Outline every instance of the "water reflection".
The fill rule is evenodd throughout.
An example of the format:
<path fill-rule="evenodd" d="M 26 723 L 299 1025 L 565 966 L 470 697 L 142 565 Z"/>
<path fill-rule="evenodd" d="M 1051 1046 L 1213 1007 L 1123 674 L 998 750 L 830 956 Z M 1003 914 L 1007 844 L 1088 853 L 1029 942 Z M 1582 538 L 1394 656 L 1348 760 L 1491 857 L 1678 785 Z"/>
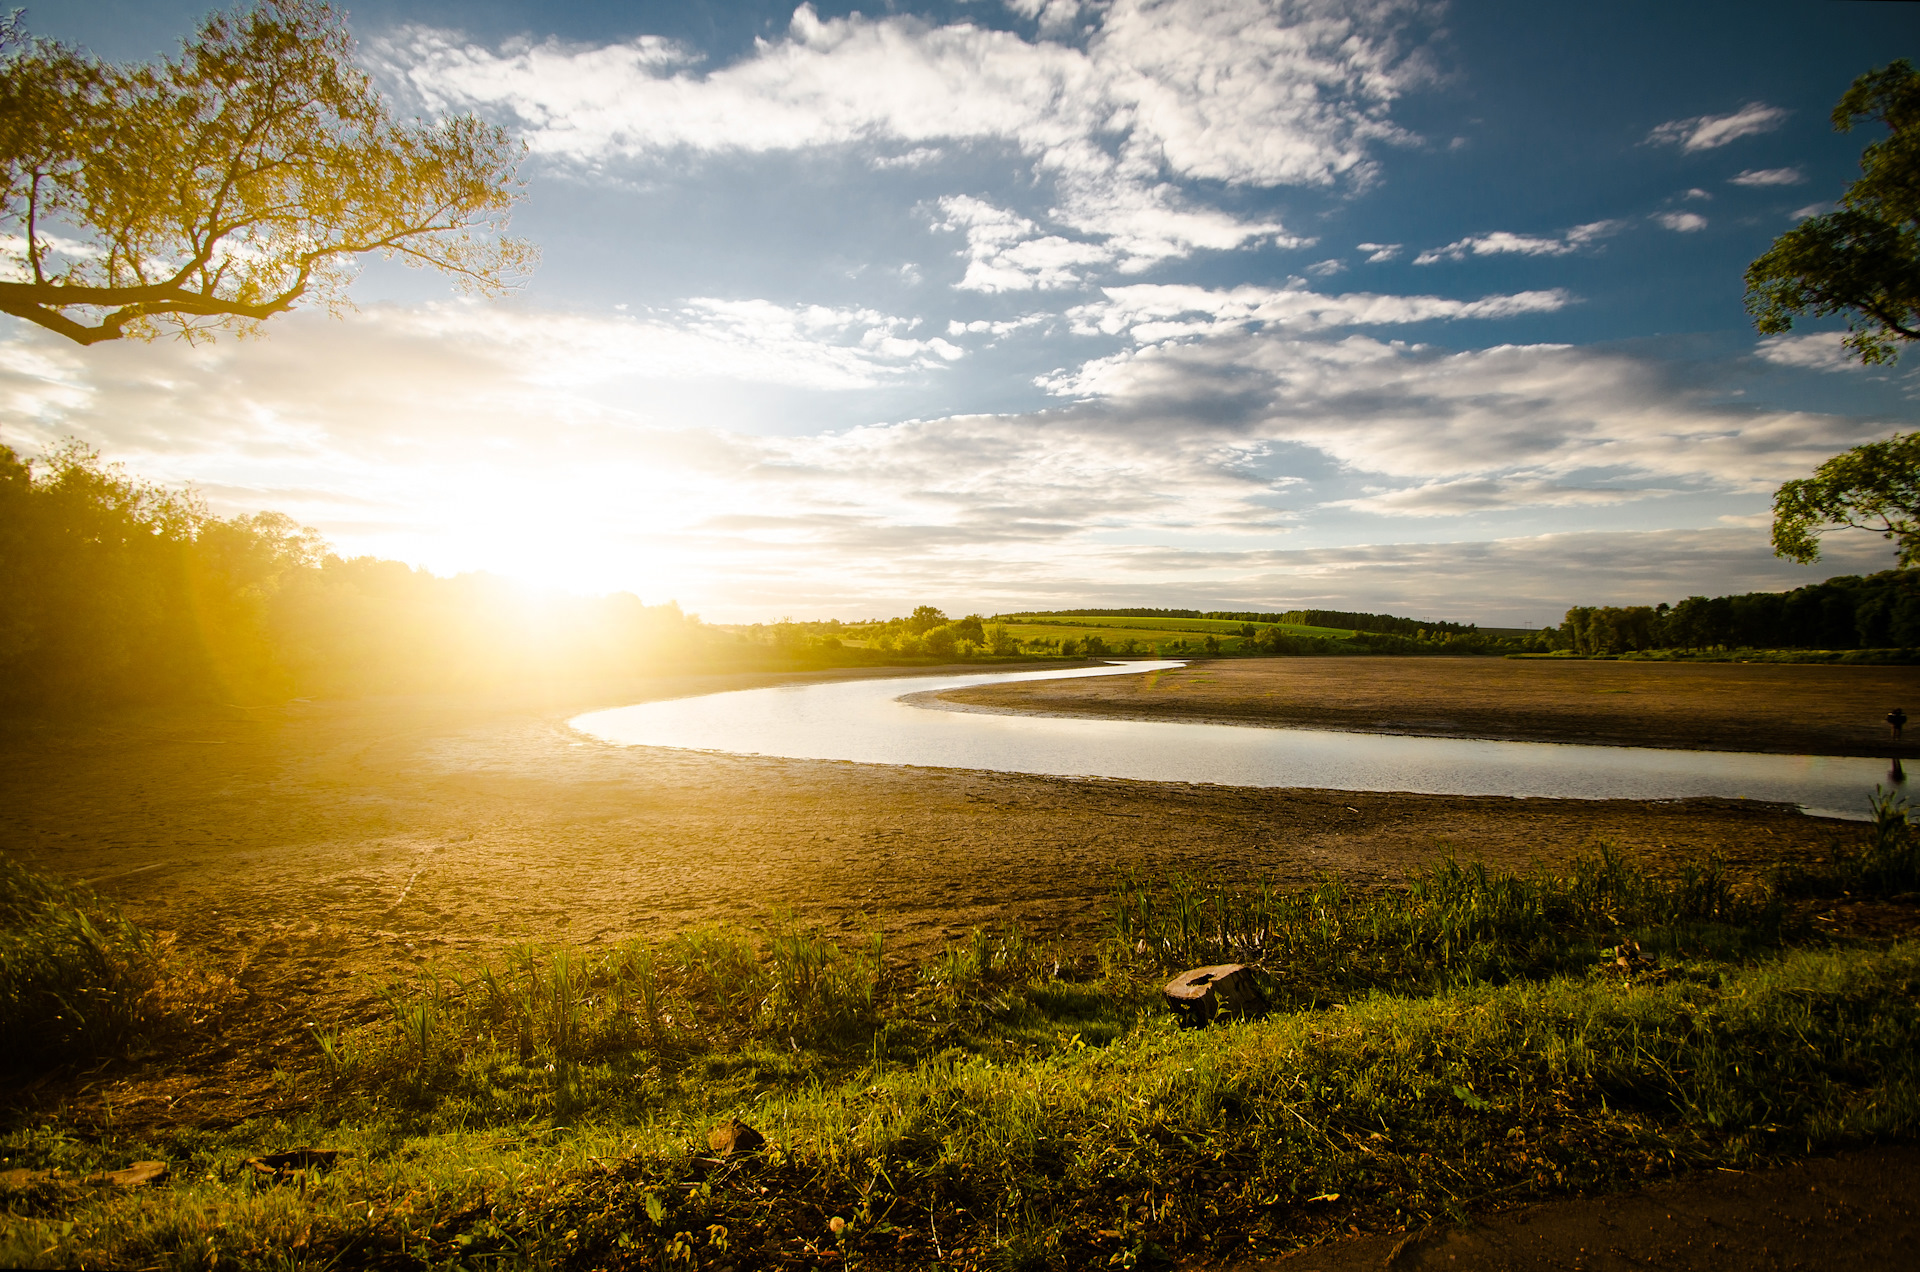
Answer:
<path fill-rule="evenodd" d="M 1897 785 L 1906 784 L 1907 778 L 1900 757 L 1891 757 L 1888 778 L 1889 783 Z"/>
<path fill-rule="evenodd" d="M 1789 802 L 1825 816 L 1864 817 L 1868 797 L 1885 773 L 1880 760 L 1429 738 L 1175 722 L 1057 718 L 926 707 L 932 694 L 966 685 L 1146 672 L 1183 664 L 1160 660 L 1074 670 L 858 680 L 757 689 L 635 705 L 579 716 L 572 727 L 611 743 L 801 758 L 1248 786 L 1280 786 L 1476 795 L 1654 799 L 1715 796 Z"/>

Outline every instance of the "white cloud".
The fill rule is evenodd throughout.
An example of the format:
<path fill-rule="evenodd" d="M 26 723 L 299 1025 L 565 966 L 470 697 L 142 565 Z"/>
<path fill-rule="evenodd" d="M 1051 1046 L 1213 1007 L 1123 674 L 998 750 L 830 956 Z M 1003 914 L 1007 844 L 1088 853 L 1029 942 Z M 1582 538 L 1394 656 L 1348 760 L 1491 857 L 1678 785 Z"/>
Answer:
<path fill-rule="evenodd" d="M 1802 184 L 1807 180 L 1802 170 L 1796 167 L 1757 169 L 1744 170 L 1728 180 L 1730 184 L 1751 187 L 1787 186 Z"/>
<path fill-rule="evenodd" d="M 1827 213 L 1833 211 L 1836 205 L 1828 201 L 1823 201 L 1807 205 L 1790 213 L 1790 218 L 1797 221 Z"/>
<path fill-rule="evenodd" d="M 1685 233 L 1696 232 L 1706 229 L 1709 223 L 1706 217 L 1690 211 L 1668 211 L 1654 214 L 1653 219 L 1668 230 Z"/>
<path fill-rule="evenodd" d="M 1244 286 L 1222 291 L 1180 284 L 1141 284 L 1104 288 L 1104 300 L 1070 309 L 1067 315 L 1079 332 L 1109 334 L 1128 332 L 1137 342 L 1148 343 L 1198 336 L 1213 336 L 1261 327 L 1300 333 L 1346 326 L 1397 324 L 1440 320 L 1509 318 L 1523 314 L 1557 311 L 1573 301 L 1570 294 L 1560 289 L 1487 296 L 1469 302 L 1434 296 L 1402 296 L 1361 293 L 1329 295 L 1294 286 L 1279 288 Z"/>
<path fill-rule="evenodd" d="M 879 149 L 878 163 L 932 163 L 943 143 L 1001 143 L 1012 147 L 1058 190 L 1049 231 L 1027 222 L 1041 264 L 1009 259 L 971 271 L 975 287 L 1055 286 L 1096 263 L 1132 269 L 1199 250 L 1224 249 L 1283 232 L 1276 223 L 1243 224 L 1223 211 L 1193 207 L 1168 179 L 1266 186 L 1365 183 L 1374 171 L 1371 148 L 1408 139 L 1387 115 L 1398 96 L 1429 73 L 1406 33 L 1430 16 L 1425 0 L 1376 0 L 1358 7 L 1327 0 L 1232 4 L 1174 4 L 1121 0 L 1087 12 L 1097 24 L 1077 46 L 963 23 L 938 27 L 912 16 L 820 18 L 809 4 L 796 9 L 788 32 L 728 66 L 706 70 L 682 47 L 652 36 L 600 48 L 545 41 L 486 49 L 442 31 L 415 27 L 371 49 L 382 69 L 433 108 L 472 108 L 516 123 L 537 153 L 584 166 L 663 159 L 685 152 L 756 153 L 826 147 Z M 1106 250 L 1105 262 L 1081 258 L 1095 241 Z"/>
<path fill-rule="evenodd" d="M 1143 429 L 1165 428 L 1173 418 L 1206 419 L 1231 435 L 1309 446 L 1355 471 L 1387 478 L 1386 486 L 1477 478 L 1557 482 L 1582 473 L 1610 472 L 1612 489 L 1683 482 L 1694 487 L 1758 493 L 1812 468 L 1837 451 L 1885 431 L 1872 421 L 1800 411 L 1745 409 L 1678 378 L 1678 368 L 1616 352 L 1554 345 L 1511 345 L 1454 353 L 1354 334 L 1331 341 L 1299 340 L 1271 331 L 1222 330 L 1208 339 L 1184 339 L 1185 332 L 1087 363 L 1046 383 L 1055 394 L 1093 401 Z"/>
<path fill-rule="evenodd" d="M 1646 140 L 1652 144 L 1670 144 L 1680 146 L 1684 151 L 1693 152 L 1717 148 L 1746 137 L 1775 130 L 1788 116 L 1790 111 L 1756 102 L 1728 115 L 1706 115 L 1668 121 L 1654 128 Z"/>
<path fill-rule="evenodd" d="M 1687 190 L 1681 197 L 1688 200 L 1711 200 L 1713 196 L 1707 191 L 1701 188 L 1695 187 Z"/>
<path fill-rule="evenodd" d="M 947 335 L 954 336 L 987 334 L 997 339 L 1017 331 L 1052 323 L 1058 316 L 1047 312 L 1034 312 L 1013 319 L 1001 320 L 980 319 L 965 321 L 955 319 L 948 322 Z"/>
<path fill-rule="evenodd" d="M 1674 493 L 1658 488 L 1617 488 L 1573 485 L 1518 476 L 1480 477 L 1425 483 L 1337 502 L 1337 506 L 1395 516 L 1436 517 L 1516 508 L 1594 506 L 1611 505 Z"/>
<path fill-rule="evenodd" d="M 1463 238 L 1444 246 L 1423 251 L 1413 260 L 1416 265 L 1432 264 L 1441 261 L 1461 261 L 1470 256 L 1510 254 L 1533 256 L 1561 256 L 1574 253 L 1621 228 L 1624 223 L 1617 220 L 1603 220 L 1572 227 L 1557 236 L 1531 236 L 1502 231 Z"/>
<path fill-rule="evenodd" d="M 1368 263 L 1382 263 L 1395 259 L 1402 250 L 1402 244 L 1360 243 L 1356 245 L 1358 250 L 1369 253 L 1367 259 Z"/>
<path fill-rule="evenodd" d="M 1800 335 L 1784 335 L 1769 337 L 1760 341 L 1756 350 L 1759 357 L 1771 364 L 1831 372 L 1860 370 L 1864 367 L 1856 355 L 1843 346 L 1843 332 L 1820 332 Z"/>
<path fill-rule="evenodd" d="M 713 403 L 743 369 L 763 382 L 845 389 L 920 373 L 993 325 L 934 338 L 876 311 L 710 299 L 624 319 L 469 304 L 371 308 L 349 323 L 295 313 L 265 341 L 72 348 L 25 324 L 0 324 L 0 434 L 30 450 L 72 431 L 156 479 L 201 481 L 228 511 L 276 506 L 319 526 L 345 550 L 393 556 L 446 571 L 484 567 L 750 617 L 804 608 L 857 613 L 911 597 L 1025 605 L 1063 596 L 1216 597 L 1239 605 L 1351 592 L 1369 609 L 1455 583 L 1465 613 L 1564 587 L 1559 605 L 1607 599 L 1614 580 L 1681 596 L 1722 567 L 1715 592 L 1745 586 L 1725 544 L 1765 564 L 1764 533 L 1732 531 L 1694 565 L 1660 545 L 1709 542 L 1679 531 L 1656 535 L 1275 551 L 1273 535 L 1314 526 L 1319 507 L 1428 519 L 1485 510 L 1557 507 L 1563 525 L 1606 512 L 1607 503 L 1677 490 L 1735 492 L 1759 508 L 1776 482 L 1887 430 L 1886 421 L 1728 407 L 1723 384 L 1693 388 L 1676 368 L 1625 353 L 1530 345 L 1454 353 L 1363 337 L 1305 339 L 1298 333 L 1337 322 L 1463 316 L 1474 303 L 1415 297 L 1318 297 L 1301 289 L 1170 290 L 1117 287 L 1107 303 L 1140 339 L 1158 322 L 1207 325 L 1063 374 L 1085 399 L 1026 414 L 950 416 L 798 437 L 749 435 L 718 422 Z"/>

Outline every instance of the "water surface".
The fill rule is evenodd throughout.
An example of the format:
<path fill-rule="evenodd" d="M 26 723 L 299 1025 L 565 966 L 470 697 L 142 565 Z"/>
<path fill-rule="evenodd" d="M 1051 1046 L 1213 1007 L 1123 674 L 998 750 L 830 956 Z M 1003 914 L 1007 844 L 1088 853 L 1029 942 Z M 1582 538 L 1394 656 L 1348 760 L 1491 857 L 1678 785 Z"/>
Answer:
<path fill-rule="evenodd" d="M 572 727 L 607 742 L 783 757 L 1246 786 L 1299 787 L 1440 794 L 1651 799 L 1715 796 L 1786 802 L 1825 816 L 1863 817 L 1874 785 L 1887 781 L 1887 764 L 1875 759 L 1717 752 L 1421 737 L 1187 722 L 1064 718 L 958 709 L 925 703 L 931 695 L 959 686 L 1138 673 L 1184 665 L 1172 660 L 1070 670 L 873 679 L 780 686 L 653 702 L 589 713 L 571 720 Z"/>

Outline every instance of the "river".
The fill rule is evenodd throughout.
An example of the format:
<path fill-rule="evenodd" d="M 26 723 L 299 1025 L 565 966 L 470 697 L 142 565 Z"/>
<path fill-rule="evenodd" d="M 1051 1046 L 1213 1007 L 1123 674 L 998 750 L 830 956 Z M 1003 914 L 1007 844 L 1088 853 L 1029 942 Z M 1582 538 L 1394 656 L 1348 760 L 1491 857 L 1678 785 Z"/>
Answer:
<path fill-rule="evenodd" d="M 1456 739 L 1185 722 L 1083 719 L 979 711 L 931 701 L 945 689 L 994 683 L 1142 673 L 1184 664 L 1154 660 L 1081 669 L 905 677 L 788 685 L 652 702 L 588 713 L 569 721 L 574 729 L 609 743 L 810 759 L 1225 785 L 1593 799 L 1670 799 L 1711 796 L 1786 802 L 1818 815 L 1861 819 L 1875 785 L 1887 781 L 1887 763 L 1869 759 Z"/>

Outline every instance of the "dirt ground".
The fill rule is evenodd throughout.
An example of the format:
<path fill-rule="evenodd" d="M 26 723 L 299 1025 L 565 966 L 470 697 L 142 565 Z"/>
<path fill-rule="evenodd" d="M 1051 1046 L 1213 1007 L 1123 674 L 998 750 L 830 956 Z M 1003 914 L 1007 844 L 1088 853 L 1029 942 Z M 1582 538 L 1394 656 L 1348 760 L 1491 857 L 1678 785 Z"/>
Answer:
<path fill-rule="evenodd" d="M 1019 922 L 1047 935 L 1088 933 L 1116 868 L 1232 879 L 1307 879 L 1324 872 L 1364 881 L 1392 880 L 1450 847 L 1504 865 L 1562 858 L 1597 837 L 1664 860 L 1719 853 L 1749 864 L 1820 852 L 1846 826 L 1747 801 L 1595 802 L 1221 787 L 764 758 L 606 745 L 568 730 L 570 714 L 614 702 L 765 683 L 769 677 L 717 677 L 641 684 L 600 695 L 476 703 L 420 699 L 305 704 L 198 719 L 15 731 L 0 754 L 0 842 L 28 864 L 94 882 L 138 919 L 226 956 L 270 937 L 325 939 L 327 963 L 363 971 L 398 965 L 431 949 L 536 940 L 607 941 L 714 920 L 759 921 L 778 905 L 830 926 L 879 915 L 902 952 L 918 952 L 981 923 Z M 1158 682 L 1216 684 L 1247 673 L 1218 664 Z M 1421 659 L 1421 666 L 1451 673 L 1455 663 Z"/>
<path fill-rule="evenodd" d="M 1416 735 L 1841 756 L 1920 757 L 1920 667 L 1566 661 L 1526 659 L 1342 657 L 1202 661 L 1157 674 L 1002 685 L 949 691 L 940 697 L 968 706 L 1114 718 L 1174 719 Z M 1913 732 L 1897 745 L 1884 717 L 1897 706 L 1917 714 Z"/>
<path fill-rule="evenodd" d="M 1471 1228 L 1350 1239 L 1278 1260 L 1237 1265 L 1233 1272 L 1499 1272 L 1618 1272 L 1655 1267 L 1663 1272 L 1786 1272 L 1871 1272 L 1915 1266 L 1920 1220 L 1912 1206 L 1913 1186 L 1920 1177 L 1920 1150 L 1910 1146 L 1882 1146 L 1757 1172 L 1716 1171 L 1660 1182 L 1638 1193 L 1554 1201 L 1491 1217 Z"/>
<path fill-rule="evenodd" d="M 1096 933 L 1102 897 L 1116 867 L 1222 878 L 1391 880 L 1449 847 L 1505 865 L 1560 859 L 1598 837 L 1667 863 L 1720 851 L 1738 864 L 1821 856 L 1856 827 L 1740 801 L 1601 802 L 1235 788 L 801 761 L 610 746 L 572 733 L 564 721 L 589 708 L 810 677 L 661 678 L 603 690 L 479 702 L 413 698 L 232 710 L 197 717 L 10 727 L 0 738 L 0 847 L 30 865 L 87 881 L 221 969 L 241 968 L 242 1005 L 215 1046 L 175 1069 L 108 1075 L 59 1097 L 77 1119 L 98 1103 L 123 1127 L 224 1123 L 274 1110 L 273 1066 L 310 1048 L 305 1021 L 346 1016 L 370 1003 L 364 977 L 525 940 L 611 941 L 716 920 L 758 923 L 777 905 L 831 927 L 879 915 L 897 952 L 921 954 L 975 925 L 1016 920 L 1045 937 Z M 1616 686 L 1655 706 L 1664 692 L 1688 703 L 1698 737 L 1755 736 L 1751 722 L 1799 717 L 1811 737 L 1872 737 L 1850 721 L 1914 682 L 1910 670 L 1676 668 L 1605 664 L 1552 665 L 1374 659 L 1362 670 L 1304 658 L 1287 664 L 1209 663 L 1137 687 L 1132 676 L 993 692 L 996 706 L 1029 691 L 1051 710 L 1083 690 L 1152 703 L 1120 710 L 1283 722 L 1268 706 L 1282 694 L 1314 723 L 1343 711 L 1360 728 L 1367 701 L 1410 702 L 1391 718 L 1415 727 L 1448 708 L 1451 732 L 1495 731 L 1501 712 L 1543 735 L 1589 740 L 1614 700 L 1556 726 L 1553 706 Z M 1402 1249 L 1391 1266 L 1427 1266 Z"/>

